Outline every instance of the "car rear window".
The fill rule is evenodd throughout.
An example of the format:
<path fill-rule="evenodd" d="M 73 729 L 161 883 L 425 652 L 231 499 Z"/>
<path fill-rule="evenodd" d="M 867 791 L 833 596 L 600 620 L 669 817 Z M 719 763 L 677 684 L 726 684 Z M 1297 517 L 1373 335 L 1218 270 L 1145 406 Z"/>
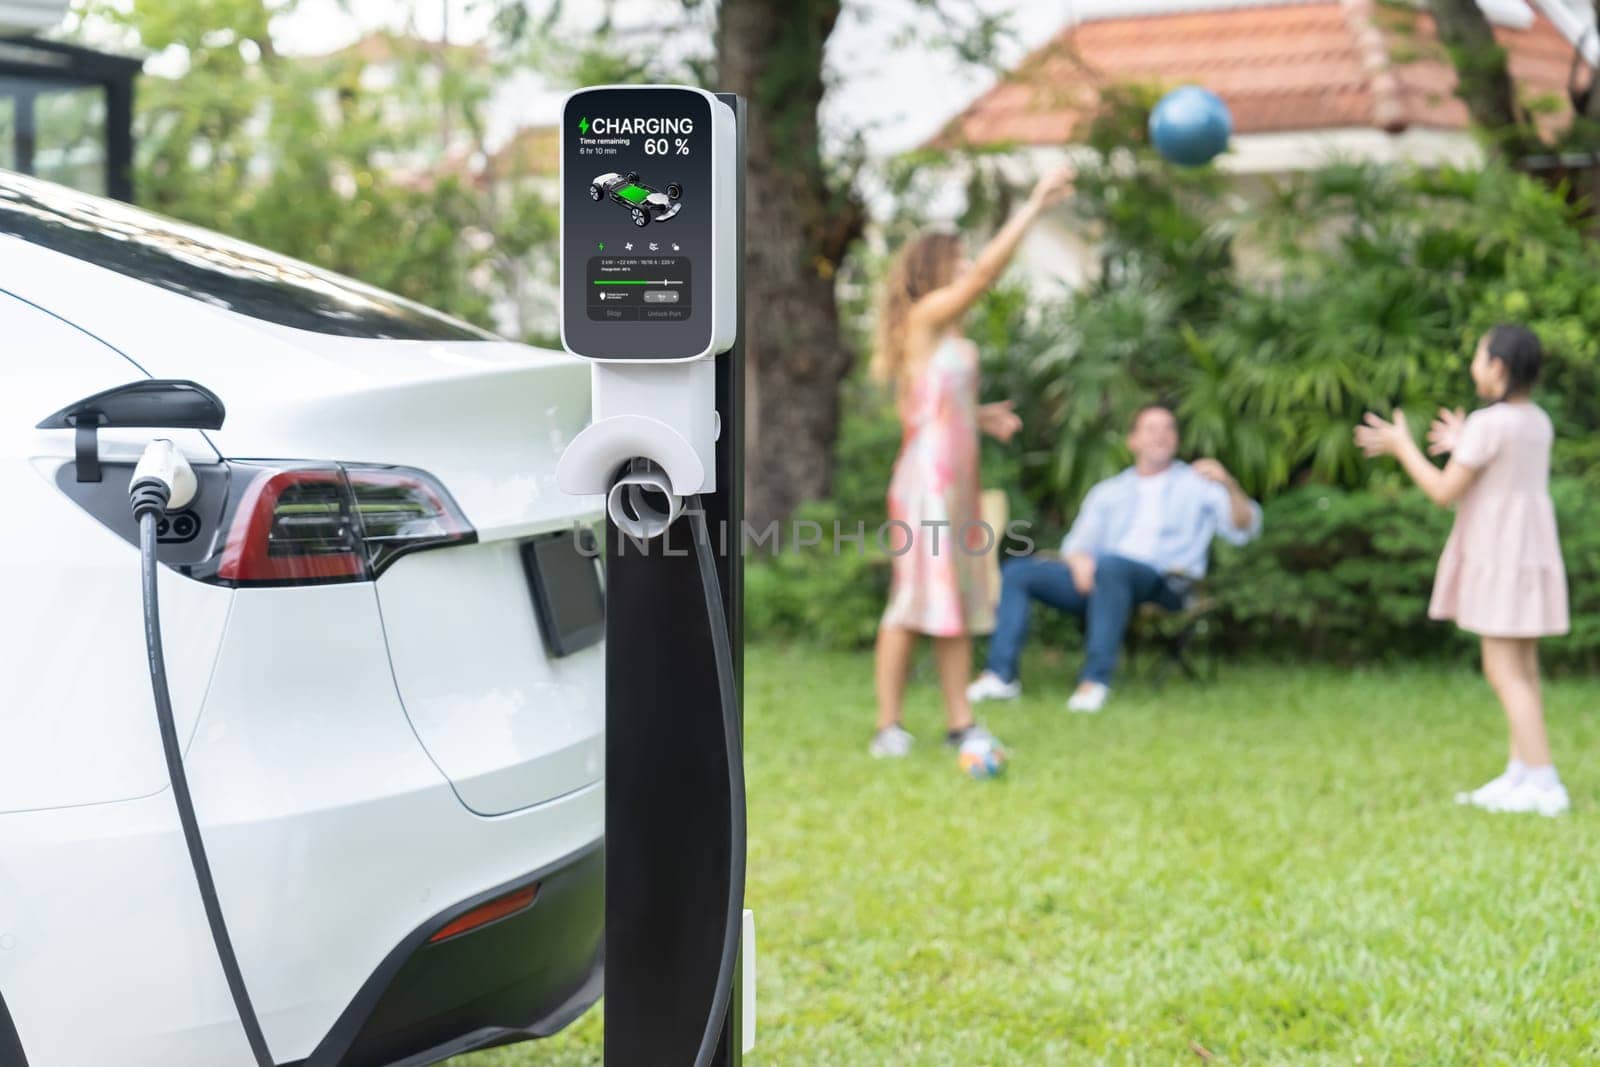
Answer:
<path fill-rule="evenodd" d="M 58 185 L 0 170 L 0 234 L 10 235 L 177 293 L 254 318 L 305 330 L 348 337 L 420 340 L 496 340 L 493 334 L 395 295 L 272 252 L 117 202 L 84 194 Z"/>

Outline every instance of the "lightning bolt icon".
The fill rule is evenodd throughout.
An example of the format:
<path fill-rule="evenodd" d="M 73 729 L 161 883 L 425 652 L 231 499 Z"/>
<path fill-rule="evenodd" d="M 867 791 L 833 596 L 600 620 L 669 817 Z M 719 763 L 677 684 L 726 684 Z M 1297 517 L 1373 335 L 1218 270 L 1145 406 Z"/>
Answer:
<path fill-rule="evenodd" d="M 580 133 L 585 135 L 588 133 L 590 126 L 589 120 L 585 117 L 580 120 L 579 126 Z"/>

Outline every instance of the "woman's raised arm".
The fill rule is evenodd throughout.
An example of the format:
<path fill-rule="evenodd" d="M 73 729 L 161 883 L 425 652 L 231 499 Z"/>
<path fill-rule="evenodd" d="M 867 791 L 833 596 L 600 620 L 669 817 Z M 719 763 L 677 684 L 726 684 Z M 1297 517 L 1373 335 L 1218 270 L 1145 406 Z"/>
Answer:
<path fill-rule="evenodd" d="M 1025 203 L 987 244 L 971 265 L 949 284 L 926 295 L 911 308 L 908 316 L 918 327 L 938 333 L 961 318 L 998 279 L 1015 253 L 1026 231 L 1044 212 L 1065 198 L 1072 191 L 1075 169 L 1065 165 L 1037 182 Z"/>

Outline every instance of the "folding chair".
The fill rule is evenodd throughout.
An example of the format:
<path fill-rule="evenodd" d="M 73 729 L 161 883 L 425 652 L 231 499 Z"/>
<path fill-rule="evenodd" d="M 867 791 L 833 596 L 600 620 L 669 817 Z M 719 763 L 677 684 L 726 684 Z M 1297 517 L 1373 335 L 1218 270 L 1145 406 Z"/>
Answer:
<path fill-rule="evenodd" d="M 1160 689 L 1172 672 L 1177 671 L 1194 684 L 1205 684 L 1215 679 L 1217 668 L 1214 658 L 1206 657 L 1202 662 L 1193 649 L 1194 642 L 1208 633 L 1217 607 L 1217 601 L 1205 592 L 1203 582 L 1188 582 L 1183 585 L 1183 603 L 1177 610 L 1168 610 L 1154 603 L 1141 604 L 1128 636 L 1129 661 L 1137 668 L 1144 648 L 1150 645 L 1155 655 L 1147 676 L 1153 687 Z"/>

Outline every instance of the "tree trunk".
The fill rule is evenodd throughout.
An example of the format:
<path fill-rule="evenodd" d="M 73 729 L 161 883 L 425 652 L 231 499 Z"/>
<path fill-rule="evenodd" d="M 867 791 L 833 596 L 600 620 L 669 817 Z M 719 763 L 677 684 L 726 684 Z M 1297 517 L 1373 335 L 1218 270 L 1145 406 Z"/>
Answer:
<path fill-rule="evenodd" d="M 1438 38 L 1447 50 L 1458 77 L 1457 95 L 1466 106 L 1474 122 L 1492 135 L 1507 155 L 1515 158 L 1539 147 L 1537 134 L 1526 112 L 1517 101 L 1505 51 L 1496 40 L 1490 22 L 1475 0 L 1429 0 L 1429 7 L 1434 17 Z"/>
<path fill-rule="evenodd" d="M 801 502 L 826 496 L 830 489 L 841 380 L 850 372 L 853 356 L 841 339 L 834 285 L 835 270 L 862 229 L 865 212 L 850 191 L 829 184 L 821 159 L 818 110 L 824 92 L 823 53 L 840 11 L 840 0 L 722 0 L 717 35 L 719 89 L 741 94 L 748 102 L 746 394 L 747 405 L 746 514 L 758 530 L 773 520 L 783 521 Z"/>

